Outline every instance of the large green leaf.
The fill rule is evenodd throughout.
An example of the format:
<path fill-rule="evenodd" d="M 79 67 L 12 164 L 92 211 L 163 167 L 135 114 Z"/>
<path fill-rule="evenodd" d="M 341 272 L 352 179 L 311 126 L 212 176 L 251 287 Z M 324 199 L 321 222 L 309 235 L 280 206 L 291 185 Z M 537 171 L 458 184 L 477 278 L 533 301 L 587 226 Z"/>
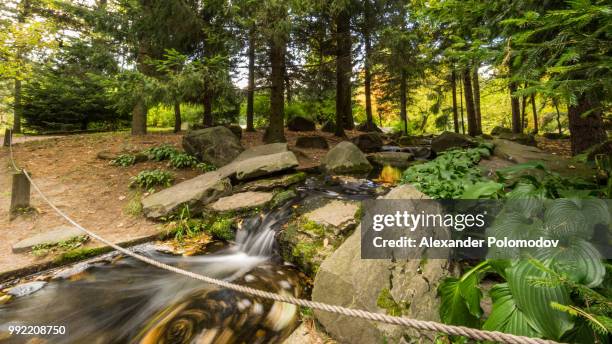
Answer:
<path fill-rule="evenodd" d="M 467 186 L 460 198 L 463 199 L 478 199 L 483 197 L 486 198 L 491 198 L 495 196 L 498 192 L 502 190 L 504 185 L 500 183 L 496 183 L 492 181 L 486 181 L 484 182 L 478 182 L 471 185 Z"/>
<path fill-rule="evenodd" d="M 593 232 L 593 227 L 576 201 L 569 199 L 555 199 L 548 202 L 546 210 L 544 214 L 544 221 L 549 235 L 554 238 L 564 238 L 569 239 L 575 237 L 586 239 L 590 239 Z"/>
<path fill-rule="evenodd" d="M 564 286 L 537 286 L 532 285 L 532 279 L 548 277 L 548 273 L 537 268 L 529 260 L 522 260 L 515 263 L 515 265 L 507 270 L 508 286 L 518 309 L 526 316 L 529 323 L 536 331 L 548 338 L 558 340 L 567 331 L 573 327 L 573 321 L 566 313 L 556 310 L 551 307 L 551 303 L 555 302 L 559 304 L 566 305 L 570 303 L 569 292 Z"/>
<path fill-rule="evenodd" d="M 447 278 L 439 285 L 438 290 L 441 297 L 440 316 L 444 323 L 472 327 L 479 327 L 482 314 L 482 310 L 480 307 L 480 301 L 482 294 L 478 287 L 479 277 L 478 273 L 468 274 L 467 278 L 458 279 L 453 277 Z"/>
<path fill-rule="evenodd" d="M 495 285 L 491 290 L 490 295 L 493 301 L 493 308 L 491 313 L 483 325 L 483 330 L 498 331 L 532 337 L 537 337 L 541 336 L 529 323 L 526 315 L 518 308 L 507 283 Z"/>
<path fill-rule="evenodd" d="M 542 248 L 534 252 L 534 257 L 541 261 L 553 261 L 552 269 L 568 276 L 576 283 L 584 284 L 591 288 L 598 286 L 603 282 L 606 271 L 602 261 L 602 256 L 594 246 L 585 240 L 578 239 L 567 242 L 567 246 L 554 248 Z"/>

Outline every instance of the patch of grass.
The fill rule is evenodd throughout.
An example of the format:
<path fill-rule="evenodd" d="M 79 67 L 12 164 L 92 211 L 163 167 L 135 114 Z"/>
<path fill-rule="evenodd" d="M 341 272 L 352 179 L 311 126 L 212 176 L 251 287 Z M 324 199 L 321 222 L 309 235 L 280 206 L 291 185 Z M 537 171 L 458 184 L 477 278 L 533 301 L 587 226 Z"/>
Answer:
<path fill-rule="evenodd" d="M 169 233 L 174 233 L 174 237 L 177 241 L 182 242 L 185 237 L 194 237 L 198 233 L 202 231 L 204 227 L 204 222 L 200 219 L 192 219 L 190 211 L 188 206 L 184 206 L 181 210 L 177 219 L 168 223 L 166 226 L 169 230 Z"/>
<path fill-rule="evenodd" d="M 128 202 L 125 206 L 123 210 L 125 214 L 132 216 L 138 216 L 142 215 L 142 202 L 141 204 L 142 193 L 140 190 L 136 190 L 130 194 Z"/>
<path fill-rule="evenodd" d="M 111 251 L 112 248 L 104 246 L 105 247 L 89 248 L 77 248 L 63 253 L 54 259 L 55 264 L 63 264 L 75 262 L 79 261 L 99 255 Z"/>
<path fill-rule="evenodd" d="M 122 154 L 117 157 L 117 158 L 110 160 L 110 164 L 115 166 L 126 167 L 134 165 L 136 161 L 136 157 L 134 155 L 128 154 Z"/>
<path fill-rule="evenodd" d="M 77 248 L 81 246 L 90 239 L 87 235 L 80 236 L 74 237 L 68 240 L 59 242 L 54 244 L 47 244 L 47 243 L 34 246 L 31 251 L 32 254 L 37 257 L 42 257 L 47 255 L 51 253 L 56 253 L 64 251 L 69 251 Z"/>
<path fill-rule="evenodd" d="M 214 165 L 203 162 L 199 163 L 197 163 L 194 168 L 202 172 L 208 172 L 213 171 L 217 169 Z"/>
<path fill-rule="evenodd" d="M 151 191 L 154 186 L 158 186 L 167 187 L 171 185 L 174 179 L 173 174 L 167 171 L 157 169 L 155 170 L 145 170 L 140 172 L 137 176 L 132 178 L 131 187 L 137 186 L 141 188 L 146 190 Z"/>
<path fill-rule="evenodd" d="M 326 231 L 326 227 L 313 221 L 306 221 L 301 224 L 302 229 L 307 232 L 315 235 L 319 237 L 321 237 L 325 236 Z"/>

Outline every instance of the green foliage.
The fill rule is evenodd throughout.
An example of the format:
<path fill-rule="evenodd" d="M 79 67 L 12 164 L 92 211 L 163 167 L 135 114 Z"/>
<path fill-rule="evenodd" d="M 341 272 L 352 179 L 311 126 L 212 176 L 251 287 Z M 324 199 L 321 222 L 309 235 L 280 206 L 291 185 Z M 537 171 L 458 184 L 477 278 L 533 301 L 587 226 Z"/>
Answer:
<path fill-rule="evenodd" d="M 204 172 L 208 172 L 216 170 L 216 167 L 213 165 L 208 163 L 202 162 L 195 164 L 195 168 L 200 171 L 206 173 Z"/>
<path fill-rule="evenodd" d="M 115 166 L 127 167 L 130 166 L 134 165 L 136 161 L 136 157 L 134 155 L 128 154 L 122 154 L 117 157 L 118 158 L 112 159 L 110 163 Z"/>
<path fill-rule="evenodd" d="M 31 252 L 34 256 L 41 257 L 45 256 L 51 253 L 58 253 L 72 250 L 82 246 L 86 242 L 90 239 L 88 236 L 83 235 L 74 237 L 68 240 L 52 244 L 40 244 L 33 247 Z"/>
<path fill-rule="evenodd" d="M 157 169 L 154 170 L 145 170 L 140 172 L 137 176 L 133 177 L 130 186 L 137 186 L 143 189 L 148 191 L 152 190 L 154 186 L 167 187 L 171 185 L 175 177 L 169 172 Z"/>
<path fill-rule="evenodd" d="M 402 183 L 409 183 L 413 185 L 418 189 L 428 195 L 434 198 L 458 198 L 463 195 L 466 189 L 470 186 L 477 183 L 478 187 L 483 190 L 479 193 L 475 191 L 469 191 L 475 195 L 481 196 L 484 192 L 490 194 L 493 188 L 489 185 L 483 188 L 481 172 L 477 165 L 481 158 L 490 154 L 489 149 L 485 147 L 463 150 L 452 150 L 444 152 L 437 158 L 426 163 L 412 166 L 405 170 L 402 179 Z"/>
<path fill-rule="evenodd" d="M 169 163 L 169 165 L 175 168 L 179 169 L 189 167 L 193 167 L 198 165 L 198 162 L 196 158 L 188 154 L 184 153 L 177 153 L 172 155 L 171 155 Z"/>
<path fill-rule="evenodd" d="M 200 219 L 192 219 L 190 211 L 188 206 L 186 206 L 181 209 L 178 219 L 177 219 L 168 223 L 167 226 L 171 232 L 174 232 L 174 236 L 176 240 L 181 241 L 186 237 L 193 237 L 204 229 L 204 222 Z"/>
<path fill-rule="evenodd" d="M 475 267 L 465 274 L 459 279 L 452 277 L 446 278 L 438 287 L 438 292 L 441 297 L 440 316 L 443 322 L 451 324 L 472 327 L 479 327 L 480 323 L 480 318 L 483 312 L 480 306 L 480 302 L 482 294 L 478 286 L 483 273 L 487 267 L 485 263 L 482 263 Z"/>
<path fill-rule="evenodd" d="M 167 160 L 178 154 L 177 149 L 173 145 L 169 144 L 162 144 L 162 145 L 151 147 L 142 152 L 147 155 L 150 160 L 158 161 L 162 161 Z"/>
<path fill-rule="evenodd" d="M 233 230 L 233 226 L 234 222 L 233 218 L 229 217 L 217 217 L 213 222 L 213 223 L 208 225 L 205 230 L 216 238 L 227 241 L 235 239 L 235 234 Z"/>
<path fill-rule="evenodd" d="M 391 294 L 390 290 L 387 288 L 383 288 L 380 292 L 377 298 L 376 303 L 377 307 L 385 309 L 387 315 L 396 316 L 402 316 L 402 314 L 408 307 L 405 305 L 396 301 Z"/>

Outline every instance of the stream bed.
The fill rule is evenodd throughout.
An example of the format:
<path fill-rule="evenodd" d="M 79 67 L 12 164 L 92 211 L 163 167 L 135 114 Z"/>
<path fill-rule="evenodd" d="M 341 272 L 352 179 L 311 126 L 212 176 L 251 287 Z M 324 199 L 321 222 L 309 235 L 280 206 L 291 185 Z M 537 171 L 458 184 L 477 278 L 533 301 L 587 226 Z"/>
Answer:
<path fill-rule="evenodd" d="M 258 343 L 278 343 L 288 336 L 298 324 L 299 311 L 296 306 L 278 302 L 273 302 L 213 286 L 145 264 L 133 258 L 114 253 L 95 259 L 43 274 L 8 290 L 14 298 L 0 306 L 0 343 Z M 282 206 L 244 220 L 235 241 L 214 252 L 204 252 L 191 256 L 177 256 L 161 250 L 154 244 L 140 245 L 133 250 L 162 262 L 201 274 L 276 293 L 298 297 L 308 297 L 303 281 L 303 274 L 290 264 L 283 262 L 278 253 L 276 234 L 292 215 L 294 205 L 317 198 L 326 198 L 360 200 L 374 197 L 382 192 L 380 185 L 366 179 L 333 180 L 317 177 L 308 179 L 296 188 L 299 196 Z M 29 334 L 15 334 L 22 331 Z"/>

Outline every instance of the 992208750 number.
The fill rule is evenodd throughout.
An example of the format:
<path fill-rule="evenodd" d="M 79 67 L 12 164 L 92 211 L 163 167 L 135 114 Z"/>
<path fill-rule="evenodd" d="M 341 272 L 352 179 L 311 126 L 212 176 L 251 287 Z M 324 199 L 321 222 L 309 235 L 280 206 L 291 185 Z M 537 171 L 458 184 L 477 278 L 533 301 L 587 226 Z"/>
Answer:
<path fill-rule="evenodd" d="M 16 326 L 10 325 L 12 326 L 8 326 L 8 330 L 11 335 L 15 334 L 18 335 L 62 335 L 66 334 L 66 327 L 63 325 L 14 325 Z"/>

